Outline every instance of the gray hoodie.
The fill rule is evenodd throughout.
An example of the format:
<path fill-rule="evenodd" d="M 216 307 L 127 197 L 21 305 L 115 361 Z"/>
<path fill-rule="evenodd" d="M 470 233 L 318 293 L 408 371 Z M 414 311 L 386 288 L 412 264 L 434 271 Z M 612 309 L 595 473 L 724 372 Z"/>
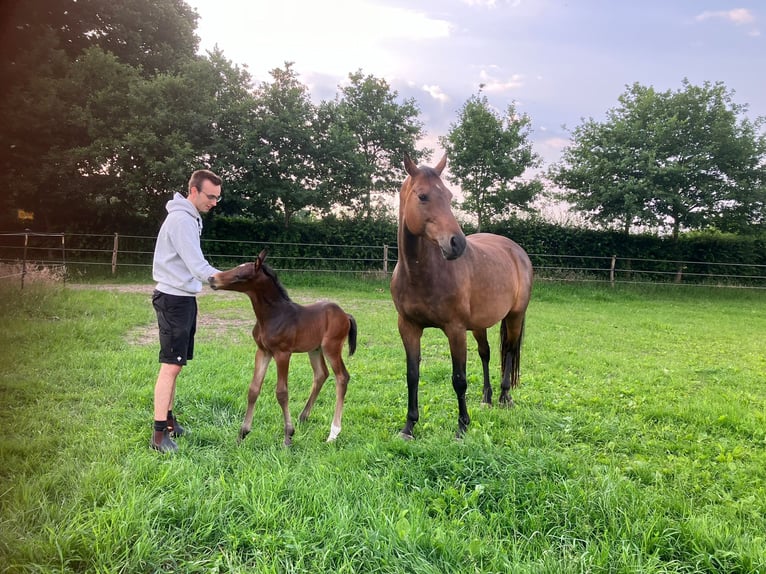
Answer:
<path fill-rule="evenodd" d="M 153 262 L 153 278 L 157 283 L 156 289 L 167 294 L 185 296 L 194 296 L 202 290 L 203 282 L 207 282 L 208 277 L 218 272 L 216 268 L 212 267 L 204 257 L 201 249 L 200 240 L 202 229 L 202 221 L 199 213 L 192 203 L 179 193 L 175 193 L 173 199 L 167 202 L 166 207 L 168 214 L 160 229 L 156 243 Z"/>

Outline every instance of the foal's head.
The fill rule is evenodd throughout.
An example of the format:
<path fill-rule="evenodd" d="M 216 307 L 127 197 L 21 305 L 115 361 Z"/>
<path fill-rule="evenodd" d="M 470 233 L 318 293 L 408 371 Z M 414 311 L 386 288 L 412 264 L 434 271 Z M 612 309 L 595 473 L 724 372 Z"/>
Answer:
<path fill-rule="evenodd" d="M 267 250 L 263 249 L 254 262 L 245 263 L 231 269 L 216 274 L 208 278 L 208 282 L 213 290 L 229 290 L 243 292 L 251 292 L 260 293 L 267 289 L 276 290 L 281 297 L 289 300 L 289 296 L 271 268 L 265 264 Z"/>
<path fill-rule="evenodd" d="M 466 246 L 466 239 L 451 209 L 452 192 L 443 184 L 440 176 L 446 164 L 446 153 L 435 167 L 417 166 L 409 157 L 405 156 L 404 166 L 408 176 L 403 183 L 400 193 L 400 227 L 404 226 L 409 233 L 415 236 L 424 238 L 438 245 L 444 258 L 451 260 L 462 256 Z"/>

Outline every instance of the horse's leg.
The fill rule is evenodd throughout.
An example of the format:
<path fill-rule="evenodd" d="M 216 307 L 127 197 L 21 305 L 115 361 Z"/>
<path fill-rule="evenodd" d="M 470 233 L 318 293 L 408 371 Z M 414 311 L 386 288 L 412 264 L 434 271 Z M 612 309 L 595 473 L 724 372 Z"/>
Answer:
<path fill-rule="evenodd" d="M 306 404 L 299 417 L 300 422 L 307 420 L 318 396 L 329 374 L 321 349 L 317 349 L 308 353 L 313 372 L 313 380 L 310 395 Z"/>
<path fill-rule="evenodd" d="M 238 442 L 241 442 L 251 431 L 255 403 L 260 393 L 270 360 L 272 356 L 265 350 L 258 348 L 255 357 L 255 365 L 253 377 L 248 392 L 248 404 L 247 409 L 238 437 Z"/>
<path fill-rule="evenodd" d="M 336 391 L 336 398 L 335 409 L 330 431 L 327 442 L 335 440 L 341 431 L 344 402 L 350 375 L 342 359 L 342 344 L 345 336 L 338 345 L 334 344 L 328 346 L 325 350 L 335 377 Z"/>
<path fill-rule="evenodd" d="M 405 349 L 406 357 L 408 400 L 408 406 L 406 423 L 399 435 L 408 440 L 414 438 L 413 429 L 419 418 L 418 397 L 419 373 L 421 342 L 423 328 L 405 320 L 400 315 L 398 322 L 399 332 Z"/>
<path fill-rule="evenodd" d="M 510 393 L 510 389 L 518 385 L 520 370 L 520 359 L 524 322 L 524 315 L 516 316 L 510 314 L 502 320 L 500 328 L 501 336 L 501 367 L 502 371 L 500 405 L 510 407 L 515 406 Z"/>
<path fill-rule="evenodd" d="M 445 329 L 445 333 L 448 337 L 452 362 L 452 384 L 457 398 L 459 411 L 458 422 L 457 438 L 462 438 L 466 431 L 470 423 L 470 419 L 467 408 L 466 399 L 467 382 L 466 377 L 466 360 L 467 362 L 466 332 L 464 328 L 460 327 L 450 327 L 449 329 Z"/>
<path fill-rule="evenodd" d="M 478 353 L 482 362 L 483 376 L 483 384 L 482 403 L 489 406 L 492 406 L 492 390 L 490 380 L 489 366 L 490 356 L 490 347 L 488 341 L 486 328 L 472 331 L 474 337 L 478 345 Z"/>
<path fill-rule="evenodd" d="M 277 375 L 276 394 L 277 400 L 283 411 L 284 425 L 284 445 L 289 447 L 292 443 L 292 437 L 295 431 L 292 421 L 289 409 L 288 379 L 289 365 L 291 354 L 288 352 L 281 352 L 274 356 L 277 367 Z"/>

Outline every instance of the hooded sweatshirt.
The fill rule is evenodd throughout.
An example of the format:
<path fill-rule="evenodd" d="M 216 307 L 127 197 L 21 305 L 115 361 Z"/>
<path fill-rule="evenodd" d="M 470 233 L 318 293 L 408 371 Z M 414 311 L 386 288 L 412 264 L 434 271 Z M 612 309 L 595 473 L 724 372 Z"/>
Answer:
<path fill-rule="evenodd" d="M 201 248 L 200 239 L 203 225 L 200 214 L 192 203 L 179 193 L 175 193 L 173 199 L 167 202 L 166 207 L 168 214 L 160 229 L 156 243 L 153 262 L 153 278 L 157 282 L 156 289 L 167 294 L 183 296 L 194 296 L 202 290 L 202 286 L 209 276 L 219 272 L 216 268 L 212 267 L 204 257 Z"/>

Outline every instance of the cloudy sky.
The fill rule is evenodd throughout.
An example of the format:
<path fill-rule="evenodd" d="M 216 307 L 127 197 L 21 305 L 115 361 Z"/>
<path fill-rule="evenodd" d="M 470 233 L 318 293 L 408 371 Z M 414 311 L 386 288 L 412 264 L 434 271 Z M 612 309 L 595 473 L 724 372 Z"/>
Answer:
<path fill-rule="evenodd" d="M 534 147 L 548 165 L 558 159 L 569 132 L 585 118 L 603 119 L 606 110 L 618 106 L 618 96 L 634 81 L 662 90 L 679 90 L 685 77 L 694 84 L 721 81 L 735 93 L 735 103 L 750 105 L 749 117 L 766 116 L 766 2 L 759 0 L 277 0 L 186 0 L 200 15 L 198 30 L 202 51 L 218 46 L 233 63 L 247 66 L 255 82 L 270 81 L 269 71 L 290 61 L 316 101 L 332 99 L 352 71 L 386 79 L 399 96 L 417 100 L 428 137 L 425 144 L 443 153 L 435 139 L 446 134 L 465 101 L 483 85 L 491 104 L 503 110 L 512 102 L 532 119 Z"/>

